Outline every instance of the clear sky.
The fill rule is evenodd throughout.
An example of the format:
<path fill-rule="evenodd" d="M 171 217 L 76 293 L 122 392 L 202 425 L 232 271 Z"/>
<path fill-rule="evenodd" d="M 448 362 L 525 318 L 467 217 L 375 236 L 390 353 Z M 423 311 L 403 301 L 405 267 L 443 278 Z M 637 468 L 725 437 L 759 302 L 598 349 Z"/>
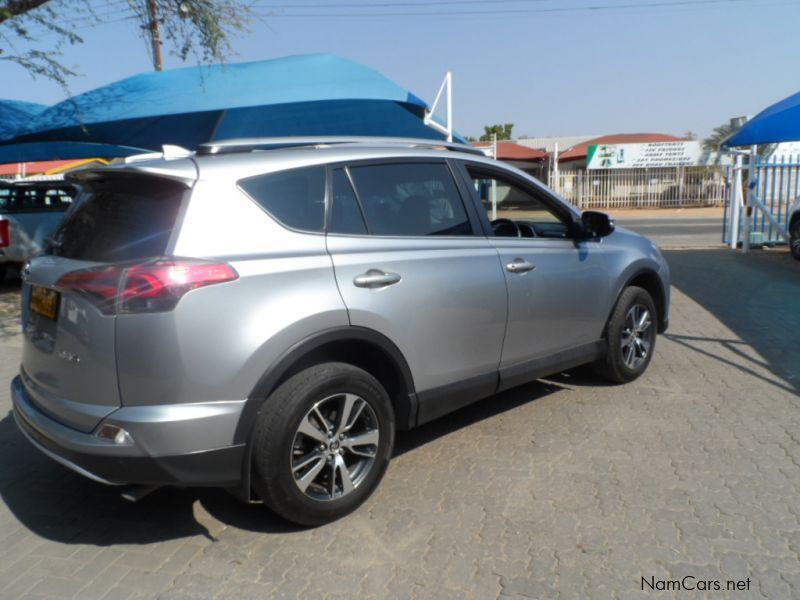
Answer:
<path fill-rule="evenodd" d="M 464 134 L 479 135 L 485 123 L 512 122 L 516 136 L 574 135 L 631 132 L 697 133 L 701 138 L 732 116 L 753 115 L 766 106 L 800 90 L 800 0 L 530 0 L 298 0 L 287 2 L 249 0 L 263 17 L 233 41 L 234 61 L 258 60 L 303 53 L 334 52 L 374 68 L 431 103 L 446 70 L 454 72 L 455 127 Z M 100 14 L 109 14 L 113 23 L 76 29 L 86 43 L 67 48 L 62 60 L 82 73 L 70 83 L 75 94 L 151 68 L 146 47 L 123 0 L 94 0 Z M 65 97 L 59 87 L 43 79 L 33 79 L 20 68 L 0 60 L 1 97 L 51 104 Z M 166 67 L 181 66 L 177 59 L 167 55 Z"/>

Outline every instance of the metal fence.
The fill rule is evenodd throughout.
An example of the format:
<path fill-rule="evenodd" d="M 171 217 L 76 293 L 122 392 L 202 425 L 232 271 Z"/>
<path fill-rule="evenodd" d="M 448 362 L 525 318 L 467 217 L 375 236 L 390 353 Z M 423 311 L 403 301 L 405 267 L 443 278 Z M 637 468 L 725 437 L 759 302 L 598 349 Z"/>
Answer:
<path fill-rule="evenodd" d="M 691 207 L 724 205 L 726 197 L 725 167 L 715 166 L 704 166 L 619 170 L 563 171 L 551 179 L 550 186 L 576 206 L 582 209 Z"/>
<path fill-rule="evenodd" d="M 747 166 L 741 168 L 727 167 L 727 178 L 732 181 L 741 172 L 743 194 L 738 200 L 741 207 L 746 201 L 753 207 L 750 222 L 750 241 L 755 244 L 772 244 L 785 242 L 778 225 L 785 230 L 788 228 L 788 219 L 790 212 L 800 197 L 800 155 L 772 156 L 766 159 L 756 158 L 754 170 L 751 175 Z M 729 244 L 733 203 L 737 200 L 734 185 L 729 185 L 727 190 L 724 206 L 723 241 Z M 744 240 L 746 222 L 743 218 L 738 221 L 740 233 L 737 239 Z M 771 219 L 764 212 L 769 212 Z"/>

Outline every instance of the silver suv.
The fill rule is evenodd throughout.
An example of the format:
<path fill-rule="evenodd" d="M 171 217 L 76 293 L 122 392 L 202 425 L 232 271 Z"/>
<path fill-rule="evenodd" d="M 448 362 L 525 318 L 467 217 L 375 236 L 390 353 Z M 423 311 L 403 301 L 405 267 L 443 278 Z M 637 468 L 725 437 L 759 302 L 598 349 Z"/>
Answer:
<path fill-rule="evenodd" d="M 355 509 L 376 489 L 392 453 L 395 431 L 414 427 L 502 390 L 589 362 L 613 382 L 629 382 L 643 373 L 652 357 L 658 332 L 666 330 L 670 290 L 668 268 L 658 248 L 645 238 L 616 228 L 606 214 L 577 211 L 526 173 L 486 158 L 472 147 L 421 140 L 287 139 L 233 141 L 201 146 L 195 154 L 79 172 L 75 177 L 83 190 L 46 253 L 24 268 L 23 308 L 24 348 L 20 373 L 12 383 L 14 415 L 20 428 L 46 455 L 96 481 L 126 486 L 132 497 L 160 485 L 229 487 L 245 499 L 259 499 L 288 520 L 310 525 L 331 521 Z"/>

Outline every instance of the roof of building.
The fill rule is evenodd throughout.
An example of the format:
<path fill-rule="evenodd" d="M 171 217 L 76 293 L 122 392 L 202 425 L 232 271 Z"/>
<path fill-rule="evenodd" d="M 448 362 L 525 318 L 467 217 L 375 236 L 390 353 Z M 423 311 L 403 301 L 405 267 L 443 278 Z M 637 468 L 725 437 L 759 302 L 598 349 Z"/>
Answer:
<path fill-rule="evenodd" d="M 497 141 L 497 159 L 509 161 L 540 161 L 548 157 L 545 151 L 524 146 L 511 141 Z M 493 146 L 491 142 L 478 142 L 473 145 L 479 148 L 485 148 Z"/>
<path fill-rule="evenodd" d="M 0 164 L 0 177 L 19 176 L 24 172 L 26 176 L 41 174 L 58 174 L 64 171 L 72 168 L 76 168 L 96 163 L 106 163 L 106 161 L 99 159 L 77 160 L 73 159 L 69 160 L 37 161 L 21 163 Z"/>
<path fill-rule="evenodd" d="M 566 150 L 559 155 L 559 162 L 583 159 L 587 157 L 589 145 L 592 145 L 663 142 L 683 141 L 683 138 L 678 137 L 666 134 L 652 133 L 635 133 L 633 134 L 618 134 L 606 135 L 585 141 Z"/>
<path fill-rule="evenodd" d="M 520 138 L 514 141 L 518 144 L 527 147 L 552 152 L 557 144 L 560 150 L 564 150 L 579 144 L 595 138 L 600 137 L 599 134 L 592 134 L 590 135 L 552 136 L 525 138 Z"/>

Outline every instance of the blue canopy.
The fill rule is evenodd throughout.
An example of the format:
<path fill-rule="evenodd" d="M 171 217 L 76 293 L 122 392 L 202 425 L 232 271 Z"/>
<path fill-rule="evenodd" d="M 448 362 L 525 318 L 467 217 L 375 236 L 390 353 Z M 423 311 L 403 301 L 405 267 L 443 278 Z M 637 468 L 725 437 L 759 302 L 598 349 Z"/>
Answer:
<path fill-rule="evenodd" d="M 0 100 L 0 139 L 13 136 L 19 130 L 30 125 L 35 116 L 46 110 L 47 106 L 34 103 L 11 100 Z"/>
<path fill-rule="evenodd" d="M 37 142 L 83 142 L 156 150 L 167 143 L 192 149 L 204 142 L 239 137 L 350 135 L 406 137 L 442 139 L 442 135 L 422 123 L 427 103 L 370 68 L 334 55 L 318 54 L 247 63 L 193 67 L 141 74 L 82 94 L 49 108 L 13 135 L 0 136 L 0 163 L 9 162 L 10 153 L 25 160 L 43 160 L 51 157 L 46 145 L 30 145 L 20 150 L 19 144 Z"/>
<path fill-rule="evenodd" d="M 761 144 L 776 143 L 800 140 L 800 92 L 791 96 L 765 109 L 748 122 L 737 132 L 725 141 L 724 145 L 728 147 L 757 145 Z"/>

